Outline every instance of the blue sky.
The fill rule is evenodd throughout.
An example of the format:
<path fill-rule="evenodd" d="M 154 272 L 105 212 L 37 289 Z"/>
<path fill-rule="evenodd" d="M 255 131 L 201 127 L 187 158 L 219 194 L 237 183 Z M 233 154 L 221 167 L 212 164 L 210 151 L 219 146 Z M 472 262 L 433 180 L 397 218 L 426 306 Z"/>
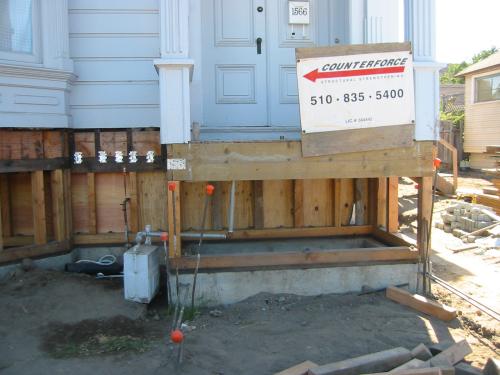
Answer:
<path fill-rule="evenodd" d="M 436 6 L 436 57 L 439 62 L 448 63 L 458 63 L 464 60 L 470 61 L 473 55 L 494 45 L 500 49 L 500 0 L 435 0 Z"/>

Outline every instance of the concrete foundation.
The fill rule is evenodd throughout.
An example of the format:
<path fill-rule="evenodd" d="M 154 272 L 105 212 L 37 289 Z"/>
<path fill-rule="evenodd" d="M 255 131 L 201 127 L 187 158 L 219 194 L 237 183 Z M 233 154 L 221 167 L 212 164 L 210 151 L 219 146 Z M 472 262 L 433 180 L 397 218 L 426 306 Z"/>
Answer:
<path fill-rule="evenodd" d="M 394 264 L 392 265 L 379 265 L 301 269 L 250 271 L 232 272 L 198 273 L 195 299 L 200 306 L 212 306 L 236 303 L 261 292 L 294 294 L 306 296 L 337 293 L 359 292 L 364 285 L 374 288 L 382 288 L 387 286 L 408 283 L 410 291 L 416 291 L 417 264 Z M 190 305 L 191 287 L 193 280 L 193 274 L 179 275 L 179 283 L 189 285 L 188 301 L 185 301 L 186 305 Z M 171 276 L 172 290 L 175 290 L 175 276 Z"/>

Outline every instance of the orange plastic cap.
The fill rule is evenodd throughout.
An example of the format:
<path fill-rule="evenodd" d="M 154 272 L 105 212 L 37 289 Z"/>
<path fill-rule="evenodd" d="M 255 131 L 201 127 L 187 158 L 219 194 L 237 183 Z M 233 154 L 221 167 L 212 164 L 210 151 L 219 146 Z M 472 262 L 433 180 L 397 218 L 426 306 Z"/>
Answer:
<path fill-rule="evenodd" d="M 213 185 L 209 184 L 206 187 L 206 194 L 210 196 L 211 195 L 212 195 L 215 189 L 215 187 Z"/>
<path fill-rule="evenodd" d="M 162 232 L 160 235 L 161 242 L 162 241 L 168 241 L 168 233 L 166 232 Z"/>
<path fill-rule="evenodd" d="M 441 159 L 437 158 L 435 158 L 433 162 L 433 164 L 435 168 L 439 168 L 441 164 L 442 160 L 441 162 Z"/>
<path fill-rule="evenodd" d="M 176 189 L 176 184 L 173 182 L 169 182 L 168 185 L 168 190 L 171 191 L 175 191 Z"/>
<path fill-rule="evenodd" d="M 414 186 L 416 190 L 417 188 L 417 191 L 420 187 L 420 185 L 419 184 L 415 184 Z"/>
<path fill-rule="evenodd" d="M 172 331 L 170 336 L 172 341 L 172 342 L 177 343 L 181 343 L 183 340 L 184 336 L 182 331 L 178 329 L 177 329 L 173 331 Z"/>

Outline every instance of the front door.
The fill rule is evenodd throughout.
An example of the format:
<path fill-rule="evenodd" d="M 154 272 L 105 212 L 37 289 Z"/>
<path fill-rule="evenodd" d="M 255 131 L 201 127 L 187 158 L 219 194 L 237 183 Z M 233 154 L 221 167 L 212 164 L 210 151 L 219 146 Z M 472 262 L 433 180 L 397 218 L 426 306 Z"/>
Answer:
<path fill-rule="evenodd" d="M 202 5 L 203 79 L 203 114 L 205 127 L 299 127 L 300 122 L 295 64 L 295 47 L 311 47 L 345 42 L 345 34 L 346 0 L 309 0 L 309 24 L 290 24 L 288 16 L 289 12 L 289 0 L 201 0 Z"/>

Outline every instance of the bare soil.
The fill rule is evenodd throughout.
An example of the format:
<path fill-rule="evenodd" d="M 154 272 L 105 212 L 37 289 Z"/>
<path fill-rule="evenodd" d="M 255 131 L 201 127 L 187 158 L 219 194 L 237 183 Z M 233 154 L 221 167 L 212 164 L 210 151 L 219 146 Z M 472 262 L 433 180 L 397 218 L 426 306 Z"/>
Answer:
<path fill-rule="evenodd" d="M 260 294 L 234 305 L 219 307 L 221 317 L 212 317 L 209 309 L 201 309 L 193 321 L 188 322 L 184 351 L 184 362 L 175 373 L 175 365 L 178 346 L 169 341 L 170 318 L 164 297 L 160 295 L 149 307 L 124 301 L 120 281 L 96 280 L 92 277 L 52 271 L 33 270 L 28 272 L 18 272 L 16 276 L 0 285 L 1 304 L 0 311 L 0 373 L 5 374 L 52 374 L 56 373 L 91 374 L 271 374 L 305 360 L 323 364 L 398 346 L 413 348 L 416 344 L 458 339 L 466 337 L 475 350 L 467 359 L 478 365 L 484 364 L 487 358 L 496 355 L 494 351 L 483 344 L 464 327 L 458 319 L 449 324 L 416 312 L 386 299 L 382 293 L 363 295 L 322 295 L 315 297 Z"/>

